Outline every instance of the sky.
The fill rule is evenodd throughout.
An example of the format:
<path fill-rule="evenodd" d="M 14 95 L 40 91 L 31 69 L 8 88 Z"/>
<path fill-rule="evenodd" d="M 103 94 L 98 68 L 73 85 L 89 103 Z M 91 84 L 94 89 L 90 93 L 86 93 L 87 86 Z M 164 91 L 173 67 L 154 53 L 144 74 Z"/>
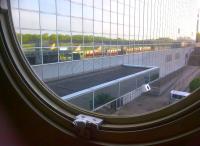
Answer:
<path fill-rule="evenodd" d="M 173 12 L 174 19 L 172 20 L 175 25 L 173 25 L 173 33 L 177 35 L 184 36 L 188 36 L 192 38 L 195 38 L 197 18 L 198 9 L 200 12 L 200 0 L 167 0 L 170 2 L 176 1 L 176 6 L 174 7 L 168 6 L 164 7 L 169 9 L 168 13 Z M 39 14 L 35 12 L 25 11 L 20 12 L 21 19 L 17 11 L 13 11 L 13 19 L 16 27 L 20 26 L 29 29 L 40 29 L 39 22 Z M 41 24 L 44 29 L 54 30 L 56 26 L 56 17 L 52 15 L 42 14 L 41 17 Z M 40 9 L 46 13 L 54 14 L 56 10 L 54 6 L 55 5 L 54 0 L 40 0 L 40 5 L 41 3 Z M 38 0 L 19 0 L 19 5 L 21 9 L 31 9 L 35 11 L 39 10 L 38 4 Z M 137 32 L 136 35 L 140 35 L 141 38 L 143 33 L 141 30 L 143 23 L 148 23 L 146 14 L 143 20 L 142 14 L 143 8 L 141 5 L 140 9 L 141 13 L 140 20 L 135 23 Z M 69 0 L 57 0 L 59 9 L 58 8 L 59 13 L 69 13 L 70 8 L 69 7 Z M 59 27 L 65 31 L 69 31 L 69 23 L 68 19 L 63 17 L 63 19 L 59 17 Z M 74 16 L 82 16 L 82 12 L 81 5 L 74 4 L 72 12 Z M 157 27 L 165 23 L 169 23 L 165 26 L 168 32 L 171 28 L 166 26 L 170 25 L 169 22 L 170 17 L 162 18 L 162 21 L 156 23 Z M 82 27 L 79 19 L 74 19 L 73 27 L 78 30 L 82 31 Z M 92 18 L 90 10 L 89 7 L 85 10 L 85 17 Z M 11 0 L 12 5 L 15 7 L 18 5 L 18 0 Z M 82 0 L 90 6 L 92 4 L 92 0 Z M 110 8 L 107 6 L 109 5 L 108 0 L 104 0 L 104 7 Z M 94 0 L 96 7 L 100 7 L 99 0 Z M 136 8 L 137 12 L 136 13 L 136 17 L 138 21 L 139 19 L 138 8 Z M 107 29 L 105 23 L 105 31 L 108 32 L 110 31 L 109 24 Z M 109 14 L 105 14 L 104 17 L 105 20 L 109 20 L 108 15 Z M 117 21 L 122 22 L 120 14 Z M 148 27 L 145 26 L 143 30 L 148 31 Z M 146 4 L 150 1 L 157 1 L 155 0 L 146 0 Z M 145 0 L 136 0 L 136 2 L 142 2 Z M 80 2 L 81 0 L 71 0 L 76 2 Z M 89 27 L 86 27 L 87 31 L 90 31 Z M 134 0 L 130 0 L 133 5 Z M 101 14 L 99 12 L 96 18 Z M 87 24 L 90 25 L 90 23 L 88 20 Z M 101 26 L 97 26 L 97 28 L 101 28 Z M 19 18 L 21 21 L 19 24 Z M 115 28 L 114 24 L 112 28 Z M 178 30 L 181 32 L 178 34 Z M 128 2 L 129 0 L 124 0 L 126 1 Z M 112 8 L 114 11 L 116 9 Z M 113 1 L 113 5 L 115 5 L 114 3 Z M 113 21 L 116 21 L 113 19 L 112 17 Z M 118 1 L 124 1 L 120 0 Z M 123 31 L 123 29 L 120 30 Z M 162 9 L 164 8 L 159 8 Z M 140 30 L 139 28 L 140 25 Z"/>

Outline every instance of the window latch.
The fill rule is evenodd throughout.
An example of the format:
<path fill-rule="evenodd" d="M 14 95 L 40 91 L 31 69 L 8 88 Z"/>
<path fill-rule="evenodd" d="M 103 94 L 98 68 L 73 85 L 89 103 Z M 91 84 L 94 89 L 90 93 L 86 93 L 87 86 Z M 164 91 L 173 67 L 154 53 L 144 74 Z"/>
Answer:
<path fill-rule="evenodd" d="M 102 124 L 103 120 L 99 118 L 94 117 L 81 114 L 77 116 L 76 116 L 74 121 L 73 123 L 75 127 L 77 135 L 83 138 L 87 139 L 91 139 L 95 137 L 96 133 L 99 129 L 99 126 Z"/>

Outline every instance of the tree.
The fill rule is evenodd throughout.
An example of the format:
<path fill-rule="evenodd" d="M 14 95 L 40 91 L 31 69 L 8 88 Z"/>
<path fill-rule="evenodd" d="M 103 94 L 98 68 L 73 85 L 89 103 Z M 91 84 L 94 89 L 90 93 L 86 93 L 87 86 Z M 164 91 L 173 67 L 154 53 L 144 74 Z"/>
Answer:
<path fill-rule="evenodd" d="M 200 86 L 200 77 L 198 78 L 196 78 L 191 81 L 189 86 L 190 90 L 190 92 L 192 92 L 199 88 Z"/>

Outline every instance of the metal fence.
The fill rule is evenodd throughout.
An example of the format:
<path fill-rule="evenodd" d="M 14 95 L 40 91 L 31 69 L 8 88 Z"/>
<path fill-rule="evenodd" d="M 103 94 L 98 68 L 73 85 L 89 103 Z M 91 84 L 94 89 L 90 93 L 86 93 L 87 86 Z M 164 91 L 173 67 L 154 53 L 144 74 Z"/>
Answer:
<path fill-rule="evenodd" d="M 138 96 L 142 93 L 141 86 L 145 84 L 147 84 L 159 78 L 159 68 L 155 67 L 154 67 L 138 73 L 122 78 L 106 83 L 79 92 L 71 95 L 68 95 L 61 98 L 77 106 L 87 110 L 94 111 L 98 110 L 106 106 L 110 105 L 111 108 L 115 109 L 129 102 L 137 96 Z M 126 95 L 131 93 L 133 97 L 130 97 L 130 99 L 125 99 Z"/>

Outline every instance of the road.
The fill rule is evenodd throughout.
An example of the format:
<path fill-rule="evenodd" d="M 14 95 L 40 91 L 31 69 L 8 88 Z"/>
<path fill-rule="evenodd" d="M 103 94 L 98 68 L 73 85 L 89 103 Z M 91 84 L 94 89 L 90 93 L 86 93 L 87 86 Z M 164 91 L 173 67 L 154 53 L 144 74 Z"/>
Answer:
<path fill-rule="evenodd" d="M 172 86 L 160 96 L 143 95 L 139 97 L 130 103 L 126 105 L 124 105 L 121 109 L 117 111 L 114 115 L 137 115 L 145 113 L 154 111 L 169 105 L 170 97 L 170 91 L 173 89 L 182 91 L 186 91 L 188 90 L 188 86 L 191 80 L 196 77 L 199 76 L 200 76 L 200 67 L 194 66 L 186 66 L 181 74 L 177 74 L 177 76 L 173 79 L 176 80 L 173 86 Z"/>

